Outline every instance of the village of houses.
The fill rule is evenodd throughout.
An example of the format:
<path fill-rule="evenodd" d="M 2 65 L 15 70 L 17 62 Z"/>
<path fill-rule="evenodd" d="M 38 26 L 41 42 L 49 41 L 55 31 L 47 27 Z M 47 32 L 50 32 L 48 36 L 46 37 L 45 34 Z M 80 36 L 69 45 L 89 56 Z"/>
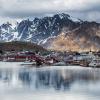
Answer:
<path fill-rule="evenodd" d="M 87 52 L 80 52 L 82 53 L 67 51 L 69 52 L 62 52 L 64 53 L 58 52 L 52 52 L 46 55 L 42 55 L 40 52 L 36 53 L 35 53 L 31 51 L 25 51 L 17 52 L 11 51 L 13 52 L 9 51 L 11 52 L 7 52 L 3 54 L 0 54 L 0 61 L 7 62 L 23 62 L 24 65 L 30 65 L 30 64 L 34 66 L 39 66 L 37 67 L 45 65 L 52 66 L 66 66 L 70 65 L 73 66 L 77 65 L 78 66 L 87 67 L 100 68 L 100 54 L 99 50 L 98 52 L 91 52 L 93 51 Z"/>

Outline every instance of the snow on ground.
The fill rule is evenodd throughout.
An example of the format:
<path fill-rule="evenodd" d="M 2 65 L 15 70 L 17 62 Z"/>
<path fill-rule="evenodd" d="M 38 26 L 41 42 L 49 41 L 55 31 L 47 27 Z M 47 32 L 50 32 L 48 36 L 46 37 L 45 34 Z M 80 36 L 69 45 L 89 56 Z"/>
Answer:
<path fill-rule="evenodd" d="M 23 62 L 0 62 L 0 68 L 19 68 L 21 63 Z"/>
<path fill-rule="evenodd" d="M 41 70 L 45 70 L 50 69 L 48 70 L 57 69 L 90 69 L 92 68 L 87 68 L 79 66 L 44 66 L 46 65 L 42 66 L 42 67 L 38 69 Z M 25 63 L 23 62 L 0 62 L 0 68 L 17 68 L 24 67 L 20 65 Z M 34 65 L 33 68 L 35 68 Z M 27 66 L 28 68 L 28 65 Z"/>
<path fill-rule="evenodd" d="M 41 67 L 37 69 L 40 70 L 49 70 L 60 69 L 58 70 L 63 69 L 72 69 L 81 70 L 85 70 L 94 69 L 90 67 L 74 66 L 49 66 L 43 65 L 45 66 L 41 66 Z M 19 68 L 24 67 L 26 66 L 22 66 L 20 65 L 25 63 L 23 62 L 0 62 L 0 68 Z M 34 65 L 32 68 L 35 69 L 36 69 Z M 27 66 L 28 68 L 28 65 Z M 96 68 L 95 67 L 95 69 L 96 69 Z M 98 70 L 98 69 L 97 68 L 97 70 Z"/>

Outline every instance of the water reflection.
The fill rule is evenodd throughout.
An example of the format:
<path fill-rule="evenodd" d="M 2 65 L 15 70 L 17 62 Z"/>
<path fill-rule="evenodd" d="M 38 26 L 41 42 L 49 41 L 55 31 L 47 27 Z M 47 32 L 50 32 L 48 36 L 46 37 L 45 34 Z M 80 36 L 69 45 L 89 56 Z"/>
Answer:
<path fill-rule="evenodd" d="M 65 78 L 66 77 L 63 77 L 62 73 L 60 71 L 56 70 L 54 71 L 34 71 L 36 72 L 29 71 L 31 72 L 27 71 L 26 72 L 24 71 L 20 72 L 19 74 L 19 78 L 24 84 L 33 85 L 34 87 L 35 88 L 39 88 L 37 89 L 42 88 L 53 88 L 57 90 L 64 89 L 69 89 L 71 84 L 73 83 L 73 78 L 69 77 L 69 76 Z"/>
<path fill-rule="evenodd" d="M 10 85 L 8 86 L 13 86 L 17 87 L 19 84 L 23 86 L 23 88 L 28 87 L 30 90 L 30 88 L 34 90 L 45 89 L 47 89 L 61 90 L 70 91 L 68 90 L 72 89 L 73 83 L 74 85 L 77 81 L 80 85 L 81 84 L 85 83 L 86 85 L 92 83 L 93 83 L 95 87 L 95 83 L 98 82 L 100 83 L 100 71 L 96 69 L 88 69 L 84 70 L 80 69 L 81 70 L 73 69 L 58 69 L 52 70 L 46 69 L 48 70 L 42 70 L 34 69 L 34 70 L 30 68 L 31 69 L 25 68 L 20 68 L 18 69 L 1 69 L 0 72 L 0 84 L 1 82 L 3 83 L 7 83 Z"/>

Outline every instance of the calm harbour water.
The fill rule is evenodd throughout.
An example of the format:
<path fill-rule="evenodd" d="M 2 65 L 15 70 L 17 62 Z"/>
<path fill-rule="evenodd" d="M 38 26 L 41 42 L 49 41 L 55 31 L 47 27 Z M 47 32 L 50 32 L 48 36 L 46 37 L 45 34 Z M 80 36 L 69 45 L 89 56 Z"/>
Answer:
<path fill-rule="evenodd" d="M 39 68 L 39 69 L 21 66 L 20 63 L 16 63 L 0 62 L 0 100 L 90 100 L 100 100 L 100 69 L 86 68 L 85 68 L 78 66 L 55 66 Z"/>

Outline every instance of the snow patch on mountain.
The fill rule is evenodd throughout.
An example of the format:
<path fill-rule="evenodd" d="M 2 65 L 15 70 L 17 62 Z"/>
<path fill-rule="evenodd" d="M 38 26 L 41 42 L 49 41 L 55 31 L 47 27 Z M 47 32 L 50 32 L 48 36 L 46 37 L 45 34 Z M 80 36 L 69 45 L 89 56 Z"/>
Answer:
<path fill-rule="evenodd" d="M 5 23 L 0 26 L 0 41 L 4 42 L 13 41 L 27 41 L 39 44 L 46 48 L 49 48 L 53 40 L 57 38 L 58 36 L 60 39 L 60 35 L 63 33 L 65 33 L 65 37 L 73 35 L 74 38 L 78 40 L 83 41 L 85 44 L 85 39 L 82 37 L 86 37 L 86 39 L 90 39 L 89 38 L 91 39 L 87 41 L 91 42 L 95 37 L 95 41 L 92 41 L 98 44 L 98 43 L 100 44 L 99 34 L 100 32 L 99 26 L 100 28 L 100 24 L 99 24 L 95 22 L 91 22 L 83 21 L 81 20 L 68 15 L 68 14 L 61 13 L 63 14 L 58 14 L 51 16 L 49 16 L 41 18 L 34 18 L 34 20 L 28 20 L 30 19 L 19 21 L 21 22 L 16 22 L 8 23 L 10 22 Z M 60 43 L 62 46 L 63 44 L 62 42 L 62 44 Z M 81 40 L 79 39 L 82 38 Z M 57 42 L 59 42 L 58 40 Z M 94 35 L 94 38 L 93 37 Z M 74 39 L 73 40 L 74 42 Z"/>

